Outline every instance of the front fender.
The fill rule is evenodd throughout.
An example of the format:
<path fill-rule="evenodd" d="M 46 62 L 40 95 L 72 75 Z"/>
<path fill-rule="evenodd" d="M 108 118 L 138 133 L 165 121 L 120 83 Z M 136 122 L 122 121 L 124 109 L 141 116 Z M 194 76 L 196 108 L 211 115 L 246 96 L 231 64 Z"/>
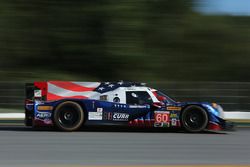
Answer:
<path fill-rule="evenodd" d="M 226 125 L 225 127 L 226 122 L 223 118 L 223 111 L 221 107 L 220 106 L 216 108 L 212 106 L 212 104 L 207 103 L 203 103 L 202 106 L 207 110 L 209 118 L 209 122 L 207 128 L 209 130 L 220 130 L 225 129 Z"/>

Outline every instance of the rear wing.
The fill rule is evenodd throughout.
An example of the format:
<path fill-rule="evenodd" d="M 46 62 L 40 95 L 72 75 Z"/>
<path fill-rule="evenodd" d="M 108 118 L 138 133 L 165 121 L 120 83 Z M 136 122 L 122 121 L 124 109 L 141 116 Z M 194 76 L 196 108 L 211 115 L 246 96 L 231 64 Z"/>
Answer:
<path fill-rule="evenodd" d="M 26 100 L 33 100 L 31 101 L 38 100 L 47 101 L 64 99 L 67 98 L 86 99 L 100 97 L 100 93 L 95 90 L 102 84 L 99 82 L 81 82 L 61 81 L 45 81 L 41 82 L 37 81 L 39 82 L 30 83 L 26 83 L 25 87 L 26 91 Z"/>
<path fill-rule="evenodd" d="M 26 83 L 25 86 L 25 92 L 26 100 L 30 100 L 32 101 L 36 99 L 39 100 L 46 100 L 47 98 L 47 82 L 36 82 L 32 83 Z"/>
<path fill-rule="evenodd" d="M 26 101 L 27 99 L 32 100 L 34 96 L 34 87 L 33 83 L 26 83 L 25 86 L 25 95 L 26 99 L 25 97 Z"/>

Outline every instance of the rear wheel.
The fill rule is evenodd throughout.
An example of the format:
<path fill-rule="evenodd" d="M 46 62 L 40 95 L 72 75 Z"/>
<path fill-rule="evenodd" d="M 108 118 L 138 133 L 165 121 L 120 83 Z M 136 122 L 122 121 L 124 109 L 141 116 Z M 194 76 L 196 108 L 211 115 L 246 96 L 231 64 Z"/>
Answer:
<path fill-rule="evenodd" d="M 191 105 L 184 109 L 184 111 L 182 113 L 181 119 L 182 125 L 186 131 L 194 133 L 196 132 L 200 132 L 204 130 L 207 126 L 208 122 L 208 116 L 206 110 L 199 106 L 193 105 Z"/>
<path fill-rule="evenodd" d="M 58 105 L 55 110 L 53 115 L 53 119 L 55 124 L 58 129 L 65 131 L 74 131 L 80 128 L 83 123 L 84 119 L 84 113 L 82 108 L 78 103 L 70 101 L 66 101 Z"/>

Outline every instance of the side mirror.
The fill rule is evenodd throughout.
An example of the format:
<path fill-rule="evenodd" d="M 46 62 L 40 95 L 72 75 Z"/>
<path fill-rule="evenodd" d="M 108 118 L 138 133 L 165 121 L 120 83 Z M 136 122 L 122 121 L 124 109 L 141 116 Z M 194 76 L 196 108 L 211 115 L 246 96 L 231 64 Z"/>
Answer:
<path fill-rule="evenodd" d="M 153 105 L 152 106 L 156 108 L 160 108 L 166 105 L 162 102 L 155 102 L 151 104 Z"/>

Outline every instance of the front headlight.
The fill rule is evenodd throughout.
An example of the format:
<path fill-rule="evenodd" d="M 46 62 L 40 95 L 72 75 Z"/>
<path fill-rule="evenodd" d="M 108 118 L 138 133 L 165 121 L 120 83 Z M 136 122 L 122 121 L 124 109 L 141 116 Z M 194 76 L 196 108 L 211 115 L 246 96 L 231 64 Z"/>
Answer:
<path fill-rule="evenodd" d="M 222 107 L 220 107 L 222 106 L 215 103 L 212 103 L 212 107 L 216 109 L 219 113 L 219 117 L 223 119 L 224 119 L 224 111 Z"/>

